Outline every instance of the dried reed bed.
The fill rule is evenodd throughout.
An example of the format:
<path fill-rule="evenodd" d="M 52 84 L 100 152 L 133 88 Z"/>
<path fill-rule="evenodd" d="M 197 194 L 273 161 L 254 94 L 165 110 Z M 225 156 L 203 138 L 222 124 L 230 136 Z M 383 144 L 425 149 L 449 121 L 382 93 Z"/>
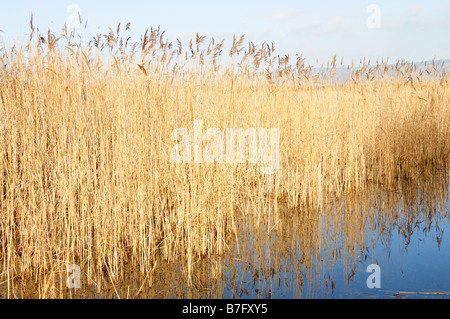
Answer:
<path fill-rule="evenodd" d="M 273 45 L 244 44 L 244 37 L 234 38 L 229 52 L 230 64 L 220 64 L 225 45 L 198 35 L 187 47 L 169 42 L 160 29 L 147 30 L 140 41 L 132 44 L 120 34 L 120 25 L 108 34 L 98 36 L 86 44 L 65 28 L 60 36 L 37 34 L 31 21 L 30 41 L 25 46 L 2 48 L 0 78 L 0 257 L 2 278 L 10 285 L 43 275 L 64 278 L 66 264 L 77 263 L 93 282 L 105 274 L 113 284 L 125 276 L 124 269 L 134 269 L 149 277 L 160 262 L 183 261 L 189 279 L 197 261 L 228 251 L 230 239 L 237 239 L 238 225 L 242 212 L 273 221 L 264 225 L 267 233 L 280 231 L 279 202 L 311 219 L 323 208 L 324 201 L 339 198 L 346 193 L 363 190 L 371 183 L 393 185 L 400 180 L 415 180 L 425 168 L 448 166 L 450 127 L 450 96 L 448 78 L 434 63 L 421 70 L 414 66 L 386 63 L 372 67 L 364 65 L 357 71 L 350 69 L 347 82 L 333 79 L 337 66 L 335 57 L 324 74 L 314 74 L 300 56 L 291 66 L 289 56 L 275 56 Z M 280 167 L 275 175 L 261 175 L 258 164 L 221 163 L 178 164 L 171 161 L 170 155 L 175 143 L 171 138 L 174 129 L 184 127 L 192 131 L 194 120 L 202 120 L 204 128 L 280 128 L 279 151 Z M 40 296 L 48 296 L 48 289 L 61 290 L 64 280 L 59 288 L 52 284 L 42 284 Z M 249 202 L 253 209 L 240 209 Z"/>

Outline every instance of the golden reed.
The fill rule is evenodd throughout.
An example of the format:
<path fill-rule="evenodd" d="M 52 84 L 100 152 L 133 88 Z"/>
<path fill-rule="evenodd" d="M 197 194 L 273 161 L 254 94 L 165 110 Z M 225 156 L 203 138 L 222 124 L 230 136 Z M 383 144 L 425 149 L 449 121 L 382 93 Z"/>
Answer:
<path fill-rule="evenodd" d="M 242 205 L 253 205 L 252 215 L 265 214 L 264 206 L 276 221 L 279 205 L 298 210 L 305 207 L 320 211 L 325 201 L 339 198 L 344 194 L 363 191 L 371 184 L 393 185 L 400 180 L 414 180 L 426 169 L 448 166 L 450 146 L 450 90 L 448 76 L 434 63 L 422 68 L 402 63 L 349 68 L 345 81 L 336 77 L 336 56 L 323 73 L 316 73 L 299 58 L 291 64 L 289 56 L 275 56 L 273 45 L 244 44 L 244 36 L 234 39 L 228 54 L 224 55 L 225 45 L 198 35 L 186 46 L 168 41 L 160 29 L 147 30 L 140 41 L 132 44 L 121 33 L 120 27 L 85 43 L 64 27 L 61 36 L 38 34 L 32 24 L 30 38 L 27 45 L 1 49 L 0 60 L 0 281 L 13 285 L 14 280 L 23 281 L 43 275 L 60 276 L 68 264 L 79 264 L 90 279 L 105 273 L 113 284 L 123 278 L 126 265 L 150 277 L 158 262 L 184 261 L 188 275 L 200 259 L 227 252 L 229 239 L 236 238 Z M 258 163 L 249 162 L 241 163 L 176 163 L 170 159 L 175 143 L 171 136 L 176 128 L 192 128 L 196 120 L 211 128 L 279 128 L 279 167 L 275 174 L 262 174 Z M 40 289 L 40 296 L 47 296 L 52 286 L 45 282 Z M 267 233 L 279 230 L 282 223 L 265 225 Z"/>

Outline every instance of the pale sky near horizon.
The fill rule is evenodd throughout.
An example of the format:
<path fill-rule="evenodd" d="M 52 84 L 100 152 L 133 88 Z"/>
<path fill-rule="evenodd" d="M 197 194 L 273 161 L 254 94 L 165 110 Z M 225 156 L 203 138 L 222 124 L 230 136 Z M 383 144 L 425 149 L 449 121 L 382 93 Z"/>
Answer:
<path fill-rule="evenodd" d="M 124 25 L 131 21 L 131 27 L 127 34 L 132 36 L 133 40 L 138 41 L 147 28 L 161 26 L 170 40 L 180 39 L 186 41 L 197 33 L 231 42 L 234 34 L 239 35 L 246 34 L 246 39 L 259 44 L 263 42 L 274 43 L 278 55 L 302 53 L 310 64 L 325 63 L 335 54 L 347 63 L 365 58 L 372 61 L 389 58 L 392 62 L 403 58 L 410 61 L 421 61 L 435 59 L 450 59 L 450 0 L 398 0 L 394 1 L 360 0 L 333 1 L 329 0 L 310 1 L 268 0 L 251 1 L 241 0 L 218 1 L 214 0 L 123 1 L 105 0 L 92 1 L 80 0 L 44 1 L 19 0 L 14 2 L 3 3 L 0 13 L 0 42 L 9 44 L 29 33 L 29 24 L 31 11 L 34 17 L 34 25 L 46 34 L 48 29 L 57 34 L 74 13 L 72 4 L 79 8 L 83 23 L 83 27 L 76 29 L 83 37 L 88 38 L 98 33 L 107 33 L 109 26 L 115 29 L 120 21 Z M 373 20 L 375 11 L 368 11 L 370 4 L 375 4 L 379 10 L 379 20 Z M 379 21 L 379 25 L 368 26 L 367 19 L 371 21 Z M 87 20 L 87 30 L 83 28 Z"/>

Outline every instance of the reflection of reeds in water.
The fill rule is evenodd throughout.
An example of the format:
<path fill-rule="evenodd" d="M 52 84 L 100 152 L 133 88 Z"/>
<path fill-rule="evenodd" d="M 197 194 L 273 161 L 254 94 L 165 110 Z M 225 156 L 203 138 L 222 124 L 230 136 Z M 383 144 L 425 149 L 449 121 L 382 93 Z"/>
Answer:
<path fill-rule="evenodd" d="M 300 298 L 311 298 L 331 295 L 335 287 L 335 279 L 339 276 L 344 277 L 348 284 L 353 279 L 358 265 L 368 259 L 373 263 L 380 263 L 372 253 L 379 244 L 385 246 L 387 259 L 391 250 L 398 247 L 391 247 L 390 240 L 394 232 L 400 233 L 403 239 L 400 250 L 407 250 L 412 235 L 434 240 L 439 247 L 443 239 L 443 227 L 450 222 L 449 179 L 443 172 L 424 175 L 414 183 L 399 184 L 395 189 L 374 185 L 366 192 L 346 196 L 339 200 L 329 202 L 321 212 L 310 209 L 292 211 L 280 204 L 279 212 L 269 219 L 266 206 L 258 208 L 248 205 L 241 207 L 237 235 L 226 242 L 232 248 L 228 254 L 214 256 L 196 263 L 190 276 L 186 271 L 187 262 L 156 265 L 154 275 L 145 277 L 133 269 L 125 270 L 126 275 L 120 282 L 112 283 L 108 275 L 94 279 L 83 276 L 83 289 L 71 290 L 63 286 L 66 274 L 43 277 L 42 284 L 17 292 L 17 297 L 30 296 L 31 290 L 45 297 L 94 298 L 269 298 L 277 297 Z M 334 271 L 333 267 L 340 260 L 345 266 L 342 273 Z M 188 277 L 192 277 L 192 284 L 188 284 Z"/>
<path fill-rule="evenodd" d="M 195 269 L 204 261 L 230 252 L 232 240 L 240 247 L 233 265 L 249 267 L 250 275 L 259 280 L 283 266 L 277 263 L 286 252 L 274 246 L 267 236 L 286 238 L 287 243 L 296 242 L 299 262 L 309 269 L 327 242 L 321 226 L 326 218 L 326 203 L 375 183 L 393 187 L 400 180 L 414 181 L 424 169 L 448 165 L 450 120 L 448 75 L 438 72 L 434 65 L 422 70 L 385 64 L 353 71 L 347 83 L 332 83 L 324 76 L 314 75 L 301 58 L 290 67 L 288 57 L 276 59 L 270 46 L 243 45 L 243 38 L 234 39 L 230 55 L 239 66 L 219 64 L 223 43 L 206 43 L 199 35 L 186 50 L 168 42 L 159 29 L 146 32 L 141 42 L 127 46 L 118 29 L 98 38 L 86 46 L 66 30 L 57 38 L 49 32 L 45 39 L 32 28 L 30 40 L 25 48 L 18 46 L 0 53 L 0 279 L 11 291 L 20 291 L 20 283 L 44 276 L 45 280 L 37 283 L 39 296 L 57 296 L 64 288 L 65 269 L 69 263 L 79 264 L 91 284 L 103 277 L 116 286 L 132 269 L 151 282 L 158 267 L 166 263 L 182 264 L 188 288 L 196 283 Z M 175 142 L 171 140 L 173 130 L 184 127 L 192 130 L 193 120 L 202 120 L 205 128 L 280 128 L 279 169 L 275 175 L 261 175 L 258 165 L 216 163 L 178 164 L 171 161 L 170 154 Z M 273 248 L 269 251 L 260 246 L 254 250 L 245 250 L 245 240 L 240 235 L 251 227 L 254 239 Z M 255 260 L 270 260 L 268 272 L 254 271 L 263 265 Z M 213 278 L 219 278 L 224 265 L 215 265 Z M 356 227 L 349 230 L 355 241 L 362 235 Z M 335 59 L 328 70 L 331 75 L 336 69 Z M 245 251 L 252 251 L 252 259 L 244 258 Z M 294 234 L 289 223 L 300 228 Z M 206 283 L 199 287 L 207 294 Z M 397 70 L 396 76 L 387 75 Z"/>
<path fill-rule="evenodd" d="M 328 203 L 322 212 L 304 210 L 300 211 L 286 210 L 271 221 L 265 220 L 267 224 L 279 223 L 272 233 L 259 230 L 243 230 L 239 247 L 234 253 L 240 258 L 230 257 L 231 261 L 235 260 L 228 276 L 229 293 L 236 297 L 264 298 L 271 295 L 293 297 L 313 297 L 331 295 L 335 287 L 333 279 L 337 276 L 343 276 L 348 284 L 353 279 L 358 265 L 368 259 L 378 264 L 373 252 L 378 245 L 385 245 L 386 256 L 389 260 L 389 251 L 399 247 L 391 247 L 390 242 L 394 231 L 400 233 L 403 239 L 400 249 L 407 250 L 411 237 L 416 236 L 434 240 L 439 247 L 443 236 L 443 227 L 450 222 L 449 180 L 448 175 L 441 171 L 436 173 L 426 173 L 413 183 L 401 183 L 395 188 L 388 188 L 378 185 L 372 185 L 366 192 L 348 195 L 341 199 Z M 343 273 L 333 272 L 333 265 L 340 260 L 344 265 Z M 256 284 L 252 279 L 256 269 L 259 276 Z M 255 220 L 245 224 L 255 224 Z"/>

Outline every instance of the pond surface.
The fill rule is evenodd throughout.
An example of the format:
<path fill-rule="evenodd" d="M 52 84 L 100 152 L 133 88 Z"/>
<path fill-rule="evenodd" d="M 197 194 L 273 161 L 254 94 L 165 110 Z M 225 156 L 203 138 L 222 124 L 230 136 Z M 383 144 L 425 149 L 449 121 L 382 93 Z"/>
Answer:
<path fill-rule="evenodd" d="M 425 174 L 414 183 L 401 183 L 393 189 L 382 185 L 373 185 L 364 193 L 344 197 L 340 200 L 331 200 L 319 211 L 304 207 L 294 211 L 285 209 L 282 204 L 276 207 L 268 203 L 263 207 L 255 207 L 250 203 L 239 207 L 238 233 L 229 243 L 230 251 L 229 255 L 196 262 L 190 286 L 183 265 L 162 265 L 156 270 L 151 289 L 143 289 L 139 297 L 148 298 L 212 298 L 261 299 L 266 298 L 287 299 L 344 298 L 358 299 L 363 298 L 450 298 L 450 223 L 449 174 L 441 171 L 433 174 Z M 368 271 L 368 267 L 374 264 L 379 266 L 380 288 L 368 288 L 367 280 L 373 273 Z"/>
<path fill-rule="evenodd" d="M 450 219 L 449 176 L 445 173 L 424 176 L 414 184 L 404 184 L 395 189 L 387 189 L 383 186 L 374 186 L 367 193 L 356 196 L 347 196 L 342 200 L 333 202 L 320 214 L 294 217 L 295 212 L 289 217 L 280 217 L 285 226 L 285 232 L 277 230 L 271 237 L 263 234 L 249 236 L 247 253 L 235 259 L 240 266 L 228 264 L 227 282 L 232 284 L 226 287 L 223 294 L 225 298 L 427 298 L 450 298 Z M 373 273 L 367 269 L 372 264 L 379 265 L 379 288 L 368 288 L 367 279 Z M 240 279 L 234 278 L 236 272 L 240 274 Z"/>
<path fill-rule="evenodd" d="M 82 278 L 83 288 L 74 290 L 66 288 L 64 282 L 60 285 L 68 298 L 211 298 L 263 299 L 368 298 L 450 298 L 450 225 L 449 172 L 440 171 L 432 174 L 425 174 L 414 183 L 400 183 L 395 188 L 382 185 L 373 185 L 364 193 L 343 196 L 340 200 L 330 199 L 320 210 L 304 207 L 293 210 L 286 209 L 282 203 L 267 202 L 256 208 L 251 202 L 237 208 L 237 234 L 228 240 L 229 252 L 224 256 L 216 256 L 195 262 L 193 273 L 189 276 L 183 264 L 158 263 L 153 276 L 144 278 L 136 271 L 130 270 L 122 282 L 111 285 L 106 277 L 101 281 Z M 367 283 L 369 277 L 377 273 L 367 272 L 370 265 L 379 265 L 379 288 L 369 288 Z M 17 292 L 16 297 L 37 297 L 36 288 L 28 287 Z M 6 291 L 2 290 L 0 295 L 6 298 Z"/>
<path fill-rule="evenodd" d="M 226 255 L 196 263 L 190 286 L 183 265 L 161 265 L 157 270 L 150 289 L 144 288 L 139 296 L 145 298 L 224 298 L 251 299 L 270 298 L 282 299 L 309 298 L 450 298 L 450 224 L 449 173 L 441 171 L 433 174 L 425 174 L 414 183 L 401 183 L 394 189 L 381 185 L 373 185 L 364 193 L 345 197 L 340 200 L 329 200 L 320 211 L 305 207 L 294 211 L 268 203 L 262 207 L 255 207 L 250 203 L 239 206 L 238 235 L 229 242 L 230 252 Z M 368 288 L 367 279 L 373 272 L 366 272 L 371 264 L 379 265 L 380 288 Z M 139 279 L 134 290 L 142 286 Z M 106 293 L 96 297 L 108 297 Z M 120 294 L 125 296 L 125 287 Z"/>

